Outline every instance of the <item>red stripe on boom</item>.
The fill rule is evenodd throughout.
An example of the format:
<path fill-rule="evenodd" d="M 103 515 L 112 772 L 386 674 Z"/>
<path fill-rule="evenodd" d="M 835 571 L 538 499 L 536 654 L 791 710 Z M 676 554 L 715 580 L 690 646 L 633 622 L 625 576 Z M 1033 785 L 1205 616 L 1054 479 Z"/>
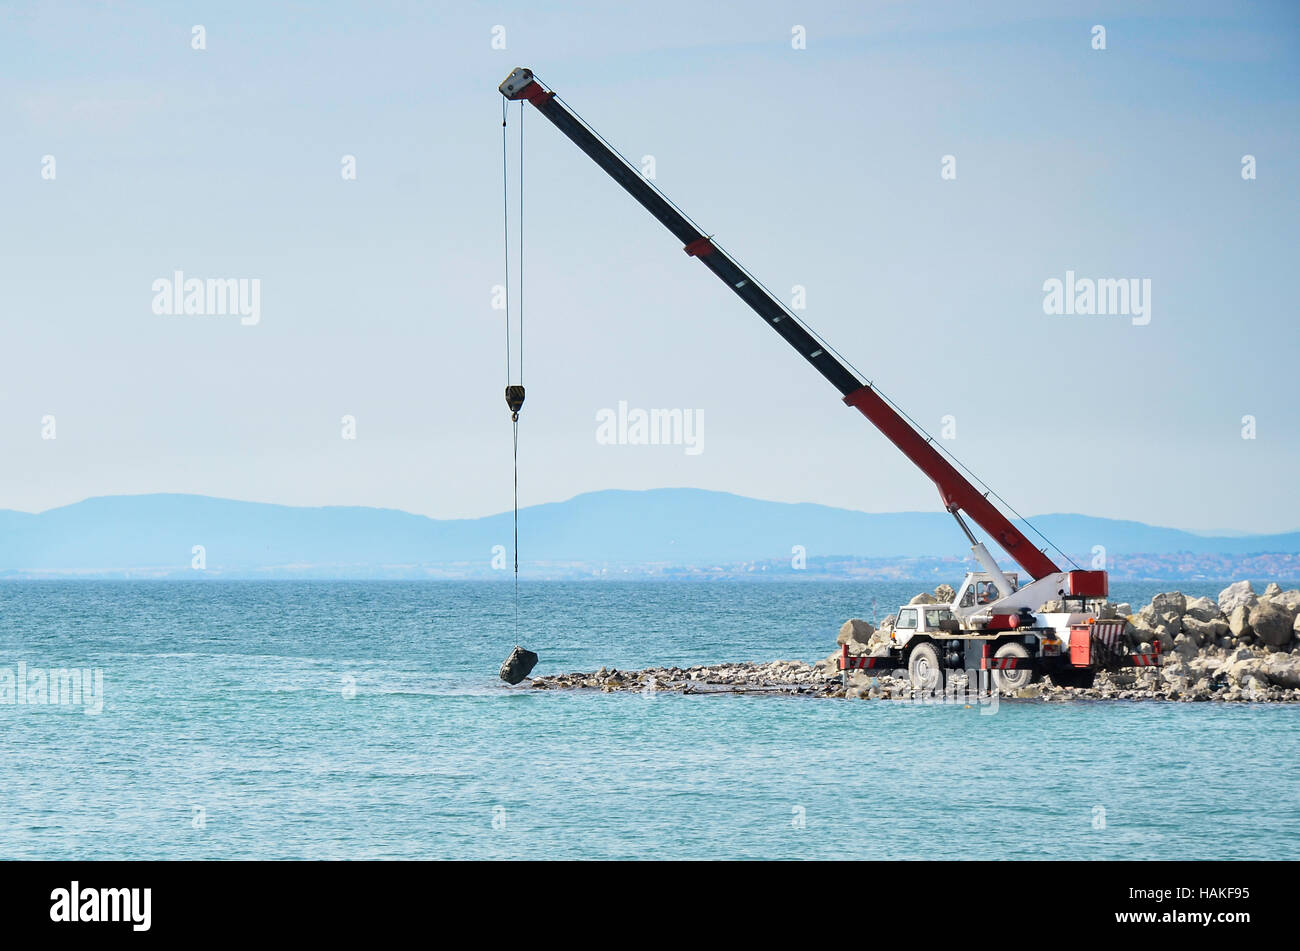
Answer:
<path fill-rule="evenodd" d="M 865 416 L 935 483 L 946 508 L 963 510 L 979 525 L 1020 565 L 1036 579 L 1059 571 L 1057 565 L 1036 547 L 991 503 L 969 482 L 912 426 L 891 407 L 868 385 L 843 397 L 846 403 L 856 408 Z"/>

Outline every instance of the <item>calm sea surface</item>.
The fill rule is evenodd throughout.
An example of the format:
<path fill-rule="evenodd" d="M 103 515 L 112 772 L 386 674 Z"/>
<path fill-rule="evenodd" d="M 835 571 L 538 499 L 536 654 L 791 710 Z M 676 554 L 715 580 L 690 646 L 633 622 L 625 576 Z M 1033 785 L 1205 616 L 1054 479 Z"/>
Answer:
<path fill-rule="evenodd" d="M 536 691 L 502 686 L 495 671 L 513 644 L 511 588 L 504 583 L 336 582 L 0 582 L 0 689 L 6 669 L 100 668 L 103 676 L 103 710 L 0 703 L 0 857 L 7 858 L 1061 858 L 1300 858 L 1300 706 L 1090 702 L 1059 704 L 1003 701 L 997 709 L 763 696 L 688 696 Z M 537 672 L 825 657 L 844 618 L 886 614 L 921 588 L 915 583 L 526 583 L 520 641 L 542 655 Z M 1160 586 L 1116 585 L 1115 597 L 1141 604 Z M 1185 593 L 1215 595 L 1220 583 Z"/>

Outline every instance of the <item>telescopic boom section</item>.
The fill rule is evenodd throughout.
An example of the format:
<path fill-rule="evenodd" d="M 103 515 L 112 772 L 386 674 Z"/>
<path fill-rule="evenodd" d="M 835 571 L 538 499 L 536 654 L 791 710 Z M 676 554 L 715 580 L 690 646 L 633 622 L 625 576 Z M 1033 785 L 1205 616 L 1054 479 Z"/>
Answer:
<path fill-rule="evenodd" d="M 844 402 L 858 409 L 870 421 L 937 485 L 945 507 L 951 512 L 963 511 L 986 532 L 1026 571 L 1036 579 L 1061 570 L 1018 529 L 879 394 L 843 364 L 786 311 L 784 307 L 647 182 L 640 173 L 598 137 L 525 68 L 516 68 L 498 88 L 508 100 L 527 100 L 681 241 L 687 254 L 696 257 L 781 336 L 843 395 Z"/>

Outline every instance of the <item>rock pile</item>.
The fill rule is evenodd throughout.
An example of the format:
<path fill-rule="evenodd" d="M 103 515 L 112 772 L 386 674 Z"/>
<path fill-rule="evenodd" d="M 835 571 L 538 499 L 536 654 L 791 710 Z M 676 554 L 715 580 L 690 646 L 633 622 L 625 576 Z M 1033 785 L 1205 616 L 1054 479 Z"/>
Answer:
<path fill-rule="evenodd" d="M 1249 581 L 1240 581 L 1226 587 L 1215 600 L 1205 598 L 1187 599 L 1179 592 L 1160 593 L 1136 613 L 1122 612 L 1116 616 L 1127 616 L 1125 633 L 1133 648 L 1149 652 L 1156 639 L 1172 654 L 1167 665 L 1158 670 L 1105 673 L 1098 675 L 1096 689 L 1137 689 L 1144 695 L 1185 700 L 1299 700 L 1300 692 L 1300 589 L 1283 590 L 1273 582 L 1258 596 Z"/>
<path fill-rule="evenodd" d="M 1190 701 L 1300 702 L 1300 589 L 1283 590 L 1275 583 L 1258 595 L 1247 580 L 1227 586 L 1216 598 L 1187 598 L 1179 592 L 1160 593 L 1134 614 L 1130 604 L 1107 604 L 1101 616 L 1126 619 L 1125 634 L 1132 648 L 1149 653 L 1157 638 L 1169 659 L 1160 669 L 1131 668 L 1099 673 L 1091 688 L 1058 687 L 1044 680 L 1014 692 L 1015 698 L 1051 701 L 1082 699 L 1148 699 Z M 842 683 L 837 663 L 846 644 L 852 656 L 884 651 L 895 618 L 889 617 L 878 629 L 861 619 L 849 619 L 840 630 L 835 652 L 813 665 L 798 661 L 775 661 L 765 664 L 724 664 L 686 668 L 653 668 L 632 672 L 602 668 L 594 673 L 574 673 L 534 678 L 532 686 L 539 689 L 572 688 L 644 691 L 672 690 L 687 693 L 787 693 L 812 696 L 893 699 L 915 698 L 904 669 L 893 673 L 855 671 Z M 944 584 L 933 594 L 920 594 L 910 603 L 923 604 L 952 601 L 952 588 Z"/>
<path fill-rule="evenodd" d="M 733 663 L 685 668 L 675 667 L 655 667 L 633 672 L 603 668 L 593 673 L 572 673 L 533 678 L 532 687 L 538 689 L 575 688 L 599 689 L 604 692 L 635 691 L 650 693 L 660 690 L 671 690 L 687 693 L 722 693 L 777 692 L 817 695 L 829 693 L 839 686 L 838 676 L 832 681 L 815 667 L 801 661 L 774 661 L 766 664 Z"/>

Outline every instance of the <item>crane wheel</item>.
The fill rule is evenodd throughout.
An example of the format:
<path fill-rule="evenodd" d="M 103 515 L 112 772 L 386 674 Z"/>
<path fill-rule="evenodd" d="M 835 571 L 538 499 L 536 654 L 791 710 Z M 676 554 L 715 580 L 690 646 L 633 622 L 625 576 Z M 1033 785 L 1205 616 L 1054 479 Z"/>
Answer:
<path fill-rule="evenodd" d="M 1026 666 L 1005 670 L 1000 670 L 995 667 L 993 674 L 994 686 L 1000 690 L 1017 690 L 1027 686 L 1033 681 L 1035 672 L 1032 668 Z M 1025 646 L 1018 642 L 1008 642 L 999 647 L 994 654 L 995 661 L 1002 658 L 1013 657 L 1028 660 L 1029 654 Z"/>
<path fill-rule="evenodd" d="M 938 652 L 933 643 L 920 643 L 911 649 L 908 660 L 908 671 L 911 687 L 915 690 L 943 690 L 943 672 Z"/>

